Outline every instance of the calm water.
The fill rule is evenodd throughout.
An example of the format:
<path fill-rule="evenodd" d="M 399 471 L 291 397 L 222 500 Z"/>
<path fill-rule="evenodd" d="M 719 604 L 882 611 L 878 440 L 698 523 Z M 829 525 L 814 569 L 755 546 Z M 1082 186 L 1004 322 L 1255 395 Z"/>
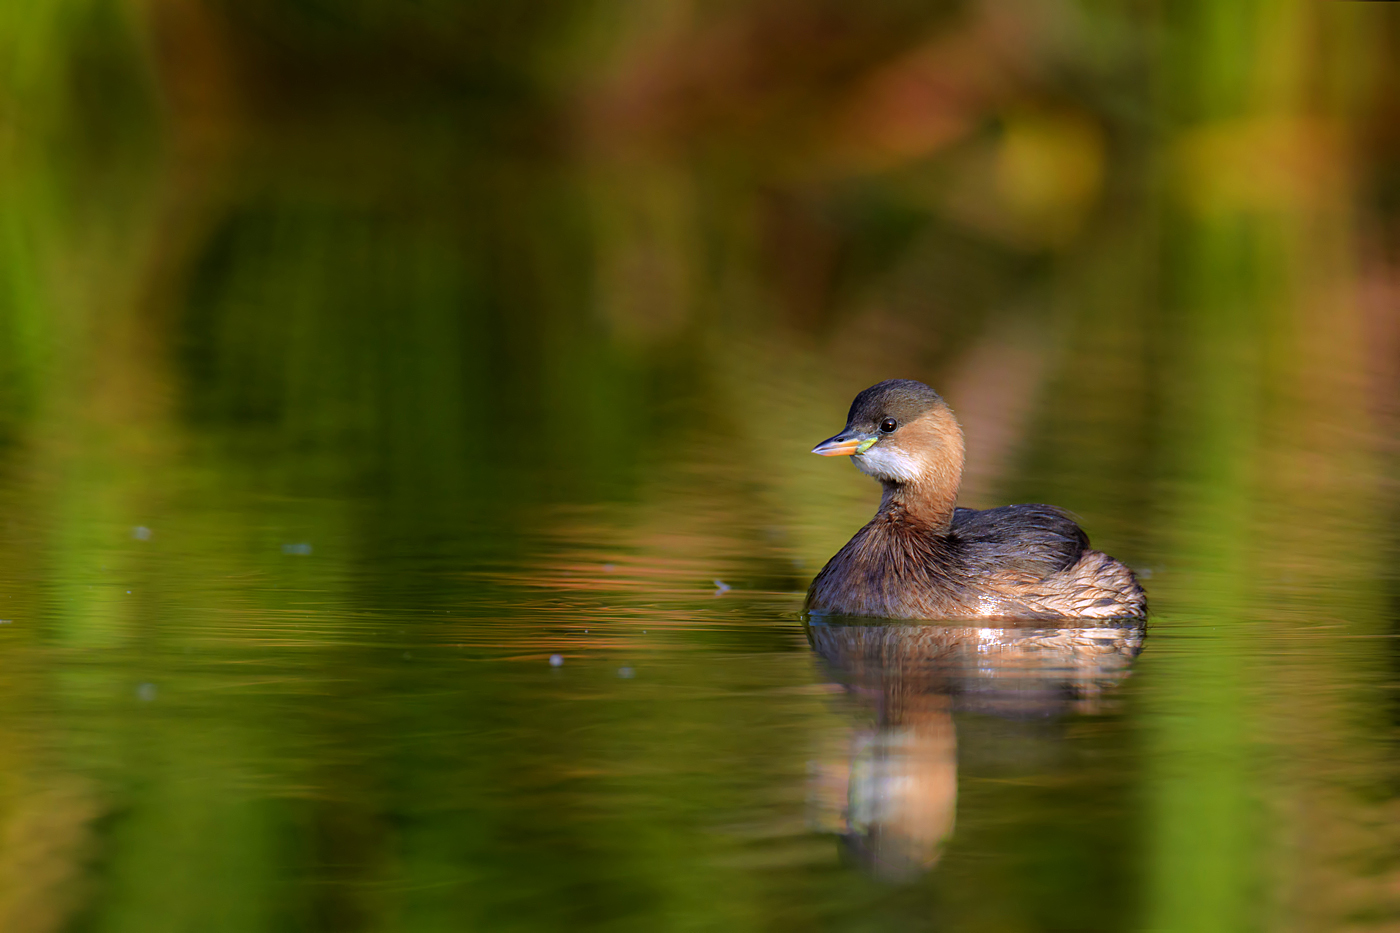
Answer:
<path fill-rule="evenodd" d="M 1394 4 L 1269 2 L 1091 4 L 909 3 L 511 4 L 56 0 L 0 7 L 0 924 L 3 933 L 243 931 L 943 931 L 1001 933 L 1393 930 L 1400 921 L 1398 418 L 1400 393 L 1400 24 Z M 959 413 L 970 443 L 964 505 L 1048 501 L 1075 511 L 1097 545 L 1140 571 L 1153 611 L 1146 627 L 804 624 L 798 612 L 810 577 L 874 510 L 878 490 L 849 466 L 807 453 L 838 429 L 856 390 L 896 375 L 929 381 Z"/>
<path fill-rule="evenodd" d="M 4 706 L 9 917 L 52 917 L 86 930 L 588 929 L 1077 930 L 1273 928 L 1273 918 L 1385 915 L 1393 853 L 1388 818 L 1394 799 L 1392 630 L 1369 598 L 1323 580 L 1267 578 L 1268 610 L 1211 595 L 1238 585 L 1224 572 L 1160 552 L 1138 554 L 1157 611 L 1149 626 L 1038 627 L 803 625 L 797 613 L 812 559 L 773 515 L 735 510 L 714 473 L 664 463 L 656 500 L 537 509 L 521 527 L 465 523 L 449 534 L 394 522 L 378 501 L 230 495 L 198 484 L 199 470 L 177 468 L 136 524 L 68 517 L 62 542 L 19 517 L 6 525 Z M 871 506 L 875 490 L 842 463 L 838 479 Z M 1266 543 L 1248 542 L 1240 560 L 1259 560 Z"/>

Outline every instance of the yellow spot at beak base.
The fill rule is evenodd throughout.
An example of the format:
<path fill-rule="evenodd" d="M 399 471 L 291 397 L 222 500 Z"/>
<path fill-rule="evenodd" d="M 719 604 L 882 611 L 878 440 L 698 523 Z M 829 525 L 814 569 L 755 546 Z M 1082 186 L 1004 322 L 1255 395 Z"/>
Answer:
<path fill-rule="evenodd" d="M 824 456 L 848 456 L 862 453 L 870 447 L 878 438 L 862 438 L 858 435 L 854 436 L 838 435 L 817 445 L 811 452 Z"/>

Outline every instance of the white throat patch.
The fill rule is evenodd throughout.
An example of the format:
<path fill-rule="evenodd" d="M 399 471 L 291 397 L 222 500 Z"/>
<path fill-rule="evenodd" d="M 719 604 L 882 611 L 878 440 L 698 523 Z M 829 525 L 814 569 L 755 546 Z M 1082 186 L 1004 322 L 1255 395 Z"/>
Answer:
<path fill-rule="evenodd" d="M 917 478 L 920 472 L 919 463 L 916 459 L 894 448 L 884 447 L 877 443 L 862 454 L 852 456 L 852 460 L 861 471 L 878 479 L 899 482 L 909 482 Z"/>

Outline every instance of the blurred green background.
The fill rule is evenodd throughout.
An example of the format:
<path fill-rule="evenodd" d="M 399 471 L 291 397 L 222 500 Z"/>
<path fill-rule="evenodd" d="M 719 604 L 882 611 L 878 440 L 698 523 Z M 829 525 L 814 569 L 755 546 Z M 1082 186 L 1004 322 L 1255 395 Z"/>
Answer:
<path fill-rule="evenodd" d="M 1396 417 L 1400 386 L 1400 10 L 1387 3 L 1041 2 L 566 0 L 534 4 L 296 0 L 46 0 L 0 6 L 0 847 L 0 914 L 4 930 L 891 929 L 1392 930 L 1400 920 L 1395 622 Z M 928 380 L 949 399 L 969 434 L 965 505 L 1049 500 L 1077 512 L 1097 544 L 1145 573 L 1155 624 L 1121 711 L 1018 742 L 964 725 L 959 831 L 939 868 L 914 888 L 892 888 L 845 869 L 802 817 L 808 745 L 839 717 L 795 618 L 807 580 L 874 508 L 870 485 L 806 450 L 839 427 L 854 392 L 894 375 Z M 995 763 L 1034 747 L 1033 763 L 1007 777 Z"/>

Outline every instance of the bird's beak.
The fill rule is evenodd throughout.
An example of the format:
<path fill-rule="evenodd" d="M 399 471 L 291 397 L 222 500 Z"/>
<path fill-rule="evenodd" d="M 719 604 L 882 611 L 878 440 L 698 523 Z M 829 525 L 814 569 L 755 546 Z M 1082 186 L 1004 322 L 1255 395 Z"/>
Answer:
<path fill-rule="evenodd" d="M 875 441 L 875 437 L 851 429 L 847 429 L 839 434 L 825 440 L 812 449 L 812 453 L 824 456 L 846 456 L 862 453 Z"/>

